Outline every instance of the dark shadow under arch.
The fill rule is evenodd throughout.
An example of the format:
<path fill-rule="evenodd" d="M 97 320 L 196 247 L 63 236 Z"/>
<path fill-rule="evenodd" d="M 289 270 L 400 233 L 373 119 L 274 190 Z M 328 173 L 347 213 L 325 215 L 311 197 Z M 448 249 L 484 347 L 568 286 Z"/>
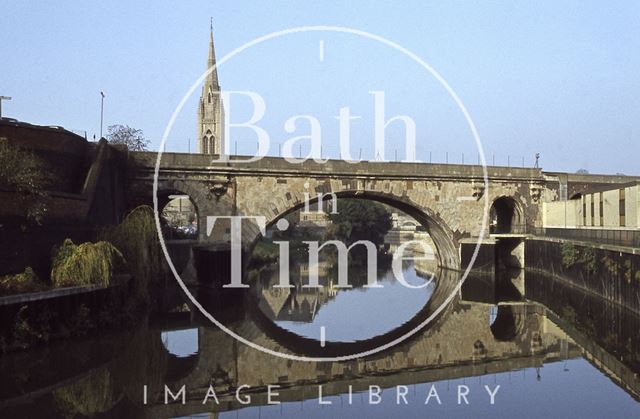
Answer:
<path fill-rule="evenodd" d="M 495 318 L 490 327 L 492 334 L 496 340 L 504 342 L 513 341 L 522 329 L 521 320 L 520 316 L 515 314 L 513 307 L 509 305 L 497 305 L 497 313 Z"/>
<path fill-rule="evenodd" d="M 460 261 L 457 244 L 455 239 L 454 234 L 444 221 L 435 213 L 427 208 L 418 208 L 414 203 L 406 201 L 397 196 L 378 192 L 362 191 L 344 191 L 334 192 L 338 198 L 366 199 L 386 204 L 401 211 L 414 218 L 430 235 L 437 249 L 438 262 L 440 267 L 457 270 L 460 269 Z M 299 202 L 269 220 L 266 227 L 268 228 L 275 224 L 278 220 L 298 210 L 304 208 L 304 202 Z M 318 202 L 318 197 L 309 199 L 309 204 L 314 204 Z M 324 201 L 331 199 L 330 194 L 324 195 Z M 249 248 L 249 253 L 257 241 L 257 237 Z"/>
<path fill-rule="evenodd" d="M 411 318 L 397 328 L 377 336 L 353 342 L 336 342 L 326 341 L 323 348 L 318 340 L 301 336 L 279 326 L 260 309 L 257 302 L 252 294 L 248 293 L 250 303 L 246 305 L 249 317 L 261 331 L 280 346 L 286 348 L 294 354 L 303 356 L 316 357 L 339 357 L 369 351 L 389 343 L 411 332 L 437 311 L 440 310 L 425 328 L 415 332 L 409 339 L 415 338 L 425 331 L 432 328 L 442 320 L 452 305 L 441 308 L 456 287 L 460 278 L 461 272 L 441 268 L 437 276 L 437 286 L 429 300 L 425 302 L 425 306 Z"/>
<path fill-rule="evenodd" d="M 494 200 L 490 210 L 490 218 L 491 222 L 490 231 L 491 234 L 504 234 L 517 233 L 524 228 L 524 215 L 520 206 L 514 197 L 502 196 Z"/>

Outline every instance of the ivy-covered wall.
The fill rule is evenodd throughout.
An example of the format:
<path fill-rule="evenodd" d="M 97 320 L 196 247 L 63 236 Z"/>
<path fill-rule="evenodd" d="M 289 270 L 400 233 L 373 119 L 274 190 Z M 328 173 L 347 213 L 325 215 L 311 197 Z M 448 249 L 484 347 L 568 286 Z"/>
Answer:
<path fill-rule="evenodd" d="M 536 239 L 526 241 L 525 257 L 527 269 L 546 273 L 559 277 L 575 286 L 579 287 L 636 312 L 640 314 L 640 255 L 577 244 L 570 241 L 556 241 Z"/>

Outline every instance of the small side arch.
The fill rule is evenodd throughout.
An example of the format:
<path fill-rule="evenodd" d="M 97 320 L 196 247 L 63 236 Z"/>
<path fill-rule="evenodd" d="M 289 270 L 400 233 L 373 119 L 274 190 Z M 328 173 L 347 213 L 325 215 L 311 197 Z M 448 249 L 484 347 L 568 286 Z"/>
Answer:
<path fill-rule="evenodd" d="M 515 198 L 510 196 L 500 196 L 493 201 L 490 211 L 490 234 L 508 234 L 519 233 L 523 231 L 525 227 L 525 223 L 524 212 L 521 206 Z"/>

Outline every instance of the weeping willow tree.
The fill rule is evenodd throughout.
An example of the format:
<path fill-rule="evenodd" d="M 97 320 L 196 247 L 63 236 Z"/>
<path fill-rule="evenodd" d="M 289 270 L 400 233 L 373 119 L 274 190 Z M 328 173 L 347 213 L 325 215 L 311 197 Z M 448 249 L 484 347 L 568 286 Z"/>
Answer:
<path fill-rule="evenodd" d="M 88 242 L 77 245 L 67 238 L 55 252 L 53 256 L 51 277 L 54 287 L 65 287 L 76 286 L 97 285 L 106 287 L 110 284 L 116 270 L 124 264 L 124 259 L 122 253 L 110 243 L 103 241 L 95 243 Z"/>
<path fill-rule="evenodd" d="M 134 285 L 133 289 L 136 296 L 149 302 L 149 289 L 152 284 L 160 281 L 164 276 L 166 272 L 156 227 L 153 209 L 148 206 L 139 206 L 130 212 L 119 225 L 106 228 L 100 234 L 100 239 L 111 243 L 122 252 L 127 263 L 127 270 L 133 275 Z"/>

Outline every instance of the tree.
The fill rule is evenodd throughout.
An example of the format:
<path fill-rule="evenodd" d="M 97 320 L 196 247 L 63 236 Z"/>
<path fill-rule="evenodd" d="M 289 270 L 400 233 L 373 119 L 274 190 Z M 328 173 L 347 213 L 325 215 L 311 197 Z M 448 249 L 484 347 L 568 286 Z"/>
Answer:
<path fill-rule="evenodd" d="M 580 169 L 575 173 L 580 174 L 589 174 L 589 171 L 587 169 L 581 168 L 583 169 Z"/>
<path fill-rule="evenodd" d="M 24 216 L 29 220 L 35 221 L 40 225 L 47 210 L 46 203 L 47 196 L 46 189 L 54 183 L 54 178 L 46 162 L 30 151 L 12 144 L 5 138 L 0 138 L 0 188 L 14 192 L 20 207 L 24 209 Z"/>
<path fill-rule="evenodd" d="M 359 240 L 368 240 L 378 246 L 384 244 L 384 237 L 392 226 L 391 215 L 383 205 L 373 201 L 360 199 L 340 199 L 338 202 L 338 214 L 328 214 L 332 222 L 329 228 L 328 236 L 340 240 L 349 245 Z"/>
<path fill-rule="evenodd" d="M 149 141 L 145 139 L 142 130 L 133 128 L 126 125 L 115 124 L 108 127 L 107 139 L 109 143 L 125 145 L 132 151 L 144 151 L 148 149 Z"/>

